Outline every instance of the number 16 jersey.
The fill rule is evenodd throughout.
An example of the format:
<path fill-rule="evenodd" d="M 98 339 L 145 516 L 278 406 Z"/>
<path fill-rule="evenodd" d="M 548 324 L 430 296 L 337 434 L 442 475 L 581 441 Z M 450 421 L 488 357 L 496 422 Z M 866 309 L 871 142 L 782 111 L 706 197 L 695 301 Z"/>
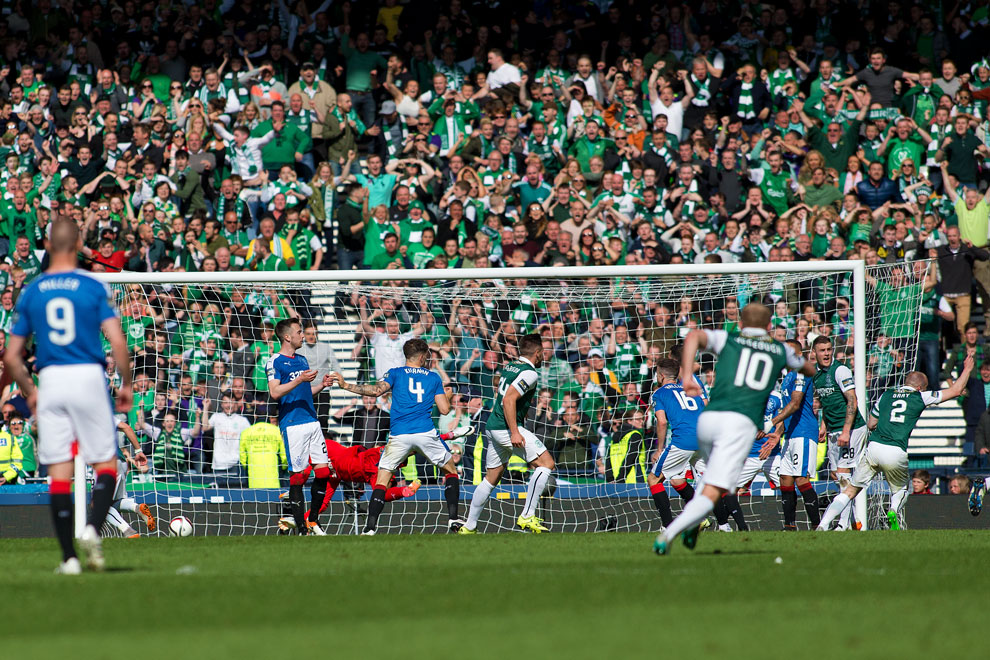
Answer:
<path fill-rule="evenodd" d="M 704 399 L 700 396 L 690 397 L 685 395 L 681 383 L 672 383 L 663 386 L 654 392 L 651 398 L 651 406 L 656 413 L 663 411 L 666 417 L 670 434 L 670 441 L 672 446 L 681 449 L 692 451 L 696 451 L 698 447 L 696 432 L 698 418 L 705 408 Z"/>
<path fill-rule="evenodd" d="M 435 372 L 422 368 L 404 366 L 389 369 L 384 376 L 383 380 L 390 385 L 392 398 L 390 412 L 390 435 L 398 435 L 435 432 L 432 413 L 436 395 L 444 393 L 441 379 Z"/>

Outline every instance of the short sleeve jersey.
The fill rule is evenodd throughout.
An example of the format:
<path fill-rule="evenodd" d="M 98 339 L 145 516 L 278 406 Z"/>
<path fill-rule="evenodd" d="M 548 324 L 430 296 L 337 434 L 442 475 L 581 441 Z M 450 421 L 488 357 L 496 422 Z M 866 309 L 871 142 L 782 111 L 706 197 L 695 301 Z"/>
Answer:
<path fill-rule="evenodd" d="M 841 431 L 845 421 L 846 409 L 846 401 L 844 393 L 855 388 L 853 374 L 849 368 L 833 360 L 831 365 L 824 369 L 819 369 L 813 379 L 814 391 L 820 403 L 826 430 L 830 432 Z M 852 429 L 856 429 L 864 425 L 865 421 L 857 409 Z"/>
<path fill-rule="evenodd" d="M 780 372 L 786 367 L 797 370 L 803 366 L 805 360 L 794 352 L 792 347 L 772 339 L 764 332 L 748 332 L 744 329 L 739 335 L 733 335 L 721 330 L 705 330 L 708 350 L 719 355 L 715 370 L 715 380 L 707 410 L 739 413 L 750 419 L 757 428 L 761 428 L 767 401 L 777 382 Z"/>
<path fill-rule="evenodd" d="M 875 403 L 870 414 L 878 420 L 877 428 L 870 434 L 870 441 L 895 446 L 907 452 L 908 440 L 926 406 L 942 403 L 942 391 L 926 391 L 922 392 L 903 386 L 886 390 Z"/>
<path fill-rule="evenodd" d="M 435 428 L 432 417 L 432 412 L 436 395 L 443 394 L 443 384 L 438 374 L 423 368 L 404 366 L 389 369 L 383 379 L 391 387 L 390 434 L 396 435 L 433 432 Z"/>
<path fill-rule="evenodd" d="M 670 441 L 672 446 L 681 449 L 694 451 L 698 449 L 696 430 L 698 418 L 705 409 L 704 399 L 700 396 L 690 397 L 685 394 L 681 383 L 671 383 L 663 386 L 655 391 L 651 398 L 651 405 L 655 413 L 664 412 L 670 432 Z"/>
<path fill-rule="evenodd" d="M 780 411 L 784 406 L 784 402 L 780 392 L 774 391 L 769 396 L 764 413 L 764 417 L 763 428 L 764 432 L 769 433 L 773 430 L 772 420 Z M 765 439 L 761 437 L 755 440 L 750 452 L 749 456 L 754 458 L 758 457 Z M 771 452 L 770 456 L 780 455 L 780 443 Z"/>
<path fill-rule="evenodd" d="M 105 365 L 105 356 L 101 339 L 101 323 L 117 316 L 109 287 L 82 271 L 42 274 L 25 288 L 17 302 L 12 334 L 23 337 L 35 336 L 37 369 L 55 365 L 94 364 Z"/>
<path fill-rule="evenodd" d="M 819 423 L 813 407 L 813 394 L 814 388 L 812 380 L 797 372 L 791 371 L 785 377 L 781 386 L 781 392 L 785 406 L 789 404 L 794 395 L 798 393 L 804 394 L 800 408 L 785 421 L 785 434 L 787 438 L 804 438 L 811 439 L 817 442 L 819 433 Z"/>
<path fill-rule="evenodd" d="M 519 395 L 516 401 L 516 425 L 521 425 L 524 421 L 532 400 L 537 390 L 538 374 L 533 364 L 524 358 L 510 363 L 501 370 L 499 386 L 493 406 L 492 412 L 486 423 L 486 429 L 491 430 L 509 430 L 506 422 L 503 402 L 504 398 L 510 387 L 515 388 Z"/>
<path fill-rule="evenodd" d="M 292 389 L 278 400 L 278 418 L 280 428 L 309 423 L 318 421 L 315 409 L 310 383 L 304 381 Z M 309 369 L 308 360 L 298 353 L 291 357 L 276 353 L 269 358 L 266 364 L 266 372 L 268 381 L 275 380 L 282 384 L 288 383 Z"/>

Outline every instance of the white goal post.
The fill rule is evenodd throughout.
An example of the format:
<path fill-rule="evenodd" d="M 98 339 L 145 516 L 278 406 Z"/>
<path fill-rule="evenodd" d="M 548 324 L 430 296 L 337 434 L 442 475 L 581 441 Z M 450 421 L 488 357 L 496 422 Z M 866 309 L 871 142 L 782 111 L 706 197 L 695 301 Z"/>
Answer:
<path fill-rule="evenodd" d="M 480 280 L 503 282 L 519 280 L 557 282 L 562 280 L 577 281 L 592 278 L 602 281 L 636 278 L 647 283 L 663 281 L 677 287 L 706 276 L 742 279 L 745 275 L 764 286 L 755 292 L 767 292 L 766 283 L 776 276 L 788 277 L 793 281 L 805 276 L 809 281 L 816 275 L 826 276 L 846 274 L 851 281 L 850 294 L 852 311 L 853 361 L 857 397 L 862 414 L 867 415 L 869 400 L 867 393 L 867 290 L 867 266 L 860 260 L 693 265 L 695 264 L 615 266 L 504 268 L 476 268 L 454 269 L 270 272 L 188 273 L 184 272 L 99 274 L 98 278 L 119 290 L 124 285 L 186 286 L 196 285 L 261 287 L 265 285 L 283 285 L 301 290 L 320 287 L 336 294 L 338 288 L 335 284 L 388 288 L 387 282 L 404 281 L 429 281 L 460 282 Z M 77 534 L 85 518 L 85 497 L 77 497 L 75 503 Z M 85 469 L 77 459 L 76 474 L 77 483 L 83 483 Z M 421 288 L 408 291 L 425 291 Z"/>

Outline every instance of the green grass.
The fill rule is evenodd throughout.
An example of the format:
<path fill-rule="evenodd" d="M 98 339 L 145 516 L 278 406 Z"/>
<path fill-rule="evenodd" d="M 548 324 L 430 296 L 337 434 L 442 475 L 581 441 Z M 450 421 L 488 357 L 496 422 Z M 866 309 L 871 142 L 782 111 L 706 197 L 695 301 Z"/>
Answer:
<path fill-rule="evenodd" d="M 51 574 L 58 558 L 53 540 L 0 540 L 5 592 L 0 611 L 3 658 L 276 658 L 289 657 L 364 658 L 531 658 L 826 657 L 913 658 L 979 654 L 987 643 L 982 624 L 987 600 L 990 533 L 967 531 L 904 532 L 703 534 L 694 553 L 677 544 L 669 557 L 652 554 L 652 536 L 640 534 L 337 537 L 151 538 L 106 541 L 109 572 L 68 578 Z"/>

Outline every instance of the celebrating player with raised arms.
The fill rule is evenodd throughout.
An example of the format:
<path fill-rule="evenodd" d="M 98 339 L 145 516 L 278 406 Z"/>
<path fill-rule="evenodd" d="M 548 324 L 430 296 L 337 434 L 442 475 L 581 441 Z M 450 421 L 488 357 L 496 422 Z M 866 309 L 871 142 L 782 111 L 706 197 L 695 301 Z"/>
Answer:
<path fill-rule="evenodd" d="M 813 378 L 814 394 L 820 405 L 825 435 L 828 442 L 828 455 L 830 467 L 843 489 L 848 485 L 848 481 L 864 445 L 867 432 L 866 424 L 859 410 L 852 371 L 846 366 L 834 360 L 834 348 L 830 337 L 819 336 L 811 343 L 817 364 L 817 370 Z M 866 492 L 856 501 L 855 510 L 858 523 L 863 524 L 866 514 Z M 852 508 L 846 510 L 839 527 L 846 530 L 851 524 L 850 518 L 853 512 Z"/>
<path fill-rule="evenodd" d="M 811 377 L 815 368 L 787 345 L 774 340 L 766 333 L 772 316 L 770 309 L 760 303 L 749 303 L 741 311 L 741 329 L 738 336 L 717 330 L 693 330 L 686 337 L 681 368 L 681 380 L 686 396 L 698 396 L 702 390 L 693 378 L 695 357 L 699 348 L 719 355 L 715 370 L 715 381 L 709 402 L 697 422 L 698 449 L 707 457 L 703 493 L 686 504 L 684 510 L 655 541 L 654 549 L 657 554 L 667 554 L 672 540 L 682 533 L 685 546 L 691 549 L 696 545 L 699 524 L 704 520 L 724 494 L 735 492 L 743 464 L 754 443 L 758 428 L 762 427 L 764 410 L 779 374 L 785 366 Z"/>
<path fill-rule="evenodd" d="M 467 522 L 459 532 L 463 534 L 475 533 L 480 515 L 492 491 L 499 482 L 512 454 L 522 458 L 534 469 L 528 483 L 526 504 L 516 523 L 521 529 L 537 533 L 549 530 L 536 515 L 540 498 L 549 481 L 555 462 L 541 440 L 532 432 L 522 426 L 537 388 L 538 378 L 537 369 L 543 361 L 542 338 L 536 334 L 528 334 L 518 340 L 519 359 L 508 364 L 502 369 L 492 412 L 486 421 L 485 436 L 488 441 L 486 456 L 486 474 L 474 491 Z"/>
<path fill-rule="evenodd" d="M 849 508 L 850 502 L 867 487 L 876 474 L 882 472 L 889 485 L 892 495 L 887 516 L 892 529 L 899 529 L 898 518 L 908 494 L 908 487 L 911 483 L 907 449 L 908 441 L 921 415 L 926 407 L 948 401 L 961 395 L 974 367 L 974 358 L 968 355 L 959 378 L 948 389 L 937 391 L 924 391 L 928 384 L 926 374 L 915 371 L 907 373 L 903 386 L 885 390 L 870 411 L 868 426 L 872 432 L 848 485 L 829 505 L 818 527 L 820 531 L 828 530 L 833 520 Z"/>
<path fill-rule="evenodd" d="M 289 503 L 299 534 L 311 532 L 317 535 L 326 535 L 318 525 L 307 525 L 303 489 L 307 476 L 304 471 L 310 463 L 313 467 L 314 479 L 311 489 L 311 503 L 318 503 L 310 509 L 317 509 L 324 499 L 330 475 L 327 452 L 322 428 L 317 417 L 313 397 L 332 382 L 329 375 L 317 382 L 318 371 L 310 369 L 306 358 L 296 352 L 303 344 L 303 332 L 298 318 L 280 320 L 275 327 L 275 333 L 281 343 L 280 351 L 268 359 L 266 367 L 270 397 L 278 402 L 278 421 L 285 445 L 290 474 Z M 315 513 L 311 510 L 310 522 L 316 522 Z"/>
<path fill-rule="evenodd" d="M 801 493 L 809 520 L 813 528 L 821 521 L 816 492 L 809 479 L 817 471 L 818 442 L 819 438 L 818 419 L 813 407 L 814 398 L 812 394 L 814 387 L 811 379 L 796 371 L 791 371 L 785 376 L 781 388 L 786 405 L 771 421 L 774 426 L 784 422 L 785 441 L 780 466 L 780 482 L 783 504 L 784 531 L 795 531 L 797 499 L 795 488 Z M 787 343 L 796 353 L 801 354 L 801 343 L 790 339 Z"/>
<path fill-rule="evenodd" d="M 697 420 L 705 408 L 705 399 L 701 396 L 688 397 L 679 381 L 679 363 L 671 359 L 660 359 L 657 364 L 657 375 L 660 386 L 651 396 L 651 406 L 655 412 L 658 446 L 666 442 L 667 430 L 671 430 L 670 442 L 666 444 L 647 477 L 647 483 L 655 505 L 665 527 L 673 522 L 672 510 L 664 481 L 669 479 L 676 492 L 688 503 L 694 496 L 694 489 L 686 479 L 686 474 L 698 449 L 696 433 Z"/>
<path fill-rule="evenodd" d="M 87 567 L 101 571 L 105 562 L 99 533 L 113 499 L 117 469 L 116 423 L 105 377 L 105 360 L 100 333 L 107 337 L 121 380 L 117 395 L 117 411 L 126 413 L 132 404 L 131 367 L 125 338 L 107 286 L 77 268 L 77 255 L 83 245 L 76 223 L 62 220 L 52 223 L 49 244 L 50 264 L 48 270 L 25 288 L 17 302 L 16 317 L 3 361 L 36 416 L 39 433 L 39 460 L 48 467 L 51 509 L 56 533 L 64 554 L 58 573 L 79 574 L 82 570 L 73 545 L 71 480 L 73 472 L 73 443 L 77 441 L 79 456 L 94 469 L 96 479 L 92 492 L 92 506 L 80 542 L 86 552 Z M 24 362 L 24 350 L 29 337 L 34 336 L 38 382 L 37 390 Z"/>
<path fill-rule="evenodd" d="M 390 432 L 388 442 L 381 456 L 363 535 L 373 535 L 377 532 L 378 519 L 384 507 L 388 486 L 396 470 L 417 450 L 444 472 L 444 494 L 448 510 L 448 529 L 454 533 L 464 524 L 458 515 L 459 495 L 459 480 L 452 454 L 438 435 L 432 419 L 432 409 L 435 404 L 442 415 L 450 412 L 450 401 L 453 391 L 446 392 L 439 375 L 424 366 L 430 354 L 429 344 L 420 339 L 411 339 L 402 346 L 406 365 L 389 369 L 378 383 L 366 385 L 348 384 L 338 372 L 328 377 L 341 388 L 357 394 L 378 397 L 391 391 Z"/>

